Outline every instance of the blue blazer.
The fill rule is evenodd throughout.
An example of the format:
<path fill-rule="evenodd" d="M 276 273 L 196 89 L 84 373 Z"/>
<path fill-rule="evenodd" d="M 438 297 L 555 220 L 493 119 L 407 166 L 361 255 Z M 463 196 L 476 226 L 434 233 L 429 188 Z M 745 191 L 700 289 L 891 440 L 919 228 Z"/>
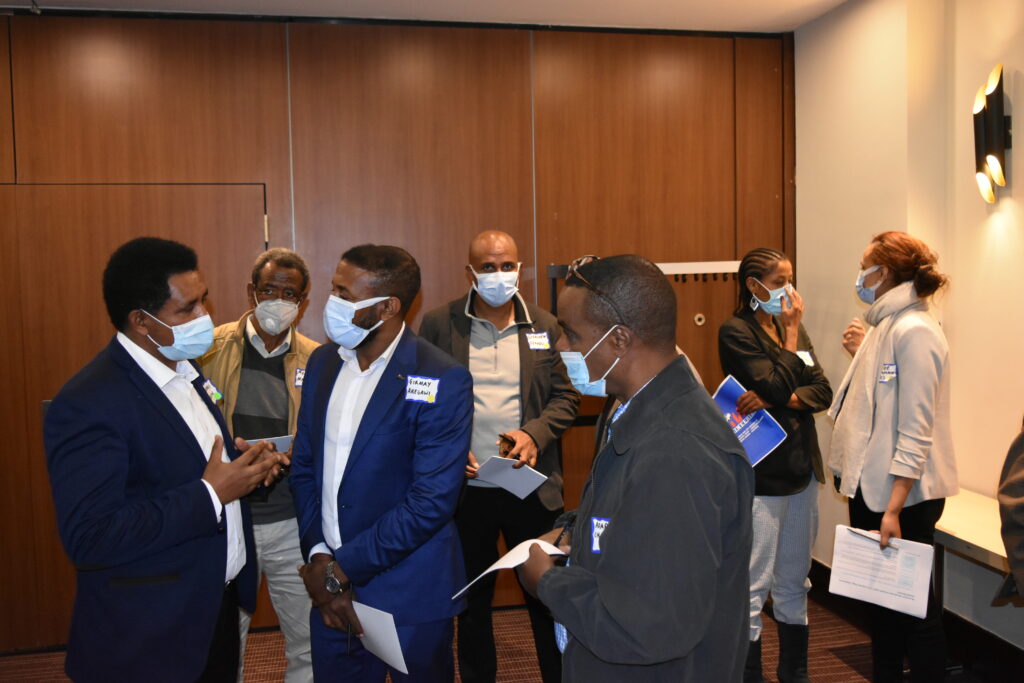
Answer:
<path fill-rule="evenodd" d="M 398 626 L 449 618 L 460 612 L 465 603 L 450 599 L 465 583 L 463 559 L 453 518 L 463 481 L 466 456 L 469 450 L 473 404 L 472 381 L 467 369 L 406 328 L 369 401 L 357 431 L 338 494 L 339 527 L 343 546 L 334 552 L 336 561 L 353 583 L 358 601 L 393 614 Z M 297 512 L 304 558 L 319 542 L 324 542 L 321 513 L 325 424 L 328 403 L 342 364 L 337 345 L 329 342 L 312 353 L 307 366 L 289 479 Z M 406 384 L 409 375 L 439 379 L 435 403 L 406 400 Z"/>
<path fill-rule="evenodd" d="M 48 409 L 44 429 L 47 459 L 60 536 L 65 549 L 77 571 L 77 586 L 65 666 L 67 674 L 76 681 L 194 681 L 204 668 L 223 595 L 227 549 L 224 521 L 218 521 L 206 486 L 200 480 L 208 462 L 191 431 L 172 404 L 115 338 L 62 388 Z M 255 606 L 256 580 L 254 549 L 247 505 L 242 503 L 247 562 L 238 579 L 240 602 L 251 611 Z M 220 411 L 210 402 L 199 377 L 194 385 L 220 426 L 230 458 L 237 457 Z"/>

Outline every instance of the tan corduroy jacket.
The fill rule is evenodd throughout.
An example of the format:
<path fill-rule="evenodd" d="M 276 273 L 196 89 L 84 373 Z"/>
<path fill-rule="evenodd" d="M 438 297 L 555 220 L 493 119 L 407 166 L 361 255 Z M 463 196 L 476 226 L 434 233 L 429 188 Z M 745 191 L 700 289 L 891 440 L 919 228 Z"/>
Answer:
<path fill-rule="evenodd" d="M 244 346 L 246 342 L 246 322 L 253 311 L 249 311 L 238 321 L 221 325 L 214 329 L 214 340 L 209 350 L 199 359 L 203 373 L 223 395 L 218 404 L 225 418 L 230 432 L 234 434 L 232 417 L 236 404 Z M 302 382 L 309 355 L 318 347 L 318 343 L 304 336 L 292 327 L 291 346 L 284 356 L 285 381 L 288 389 L 289 401 L 288 422 L 290 435 L 295 434 L 301 395 Z"/>

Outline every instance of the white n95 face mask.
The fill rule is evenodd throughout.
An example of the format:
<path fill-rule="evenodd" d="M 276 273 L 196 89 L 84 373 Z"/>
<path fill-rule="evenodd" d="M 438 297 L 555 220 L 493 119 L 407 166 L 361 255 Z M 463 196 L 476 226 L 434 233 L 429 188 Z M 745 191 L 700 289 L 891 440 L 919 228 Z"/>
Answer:
<path fill-rule="evenodd" d="M 157 346 L 159 352 L 166 358 L 172 361 L 188 360 L 197 358 L 206 352 L 212 344 L 214 327 L 210 315 L 208 314 L 179 325 L 168 325 L 148 312 L 143 310 L 148 315 L 155 321 L 172 330 L 174 337 L 174 343 L 169 346 L 161 346 L 147 334 L 147 338 Z"/>
<path fill-rule="evenodd" d="M 298 303 L 280 299 L 257 302 L 254 314 L 261 328 L 270 335 L 277 335 L 287 330 L 298 315 Z"/>
<path fill-rule="evenodd" d="M 334 342 L 346 349 L 354 349 L 360 345 L 371 332 L 382 324 L 384 320 L 380 320 L 372 327 L 367 329 L 356 325 L 353 321 L 354 316 L 357 311 L 386 300 L 391 297 L 376 297 L 357 302 L 346 301 L 335 295 L 330 295 L 324 310 L 324 326 L 327 336 Z"/>
<path fill-rule="evenodd" d="M 519 269 L 517 265 L 517 270 L 509 272 L 478 273 L 470 267 L 476 278 L 476 282 L 473 287 L 485 302 L 493 307 L 502 306 L 512 298 L 518 290 Z"/>

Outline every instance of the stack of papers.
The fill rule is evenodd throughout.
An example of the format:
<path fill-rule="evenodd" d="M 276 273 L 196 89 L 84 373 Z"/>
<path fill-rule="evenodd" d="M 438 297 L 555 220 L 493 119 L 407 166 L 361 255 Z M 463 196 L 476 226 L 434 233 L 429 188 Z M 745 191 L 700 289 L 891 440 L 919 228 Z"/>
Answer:
<path fill-rule="evenodd" d="M 836 530 L 829 592 L 876 604 L 920 618 L 925 618 L 934 552 L 933 546 L 901 539 L 891 539 L 887 548 L 881 550 L 879 534 L 837 524 Z"/>

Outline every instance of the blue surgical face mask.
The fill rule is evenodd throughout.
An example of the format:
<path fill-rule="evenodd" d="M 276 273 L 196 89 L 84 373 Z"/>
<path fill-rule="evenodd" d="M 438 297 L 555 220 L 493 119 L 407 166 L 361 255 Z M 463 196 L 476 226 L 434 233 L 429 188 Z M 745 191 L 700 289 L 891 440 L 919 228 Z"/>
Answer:
<path fill-rule="evenodd" d="M 866 304 L 873 304 L 876 299 L 876 291 L 882 282 L 881 279 L 871 287 L 865 287 L 864 282 L 867 276 L 877 271 L 882 266 L 876 265 L 866 269 L 861 270 L 856 280 L 855 285 L 858 297 Z"/>
<path fill-rule="evenodd" d="M 611 327 L 591 348 L 585 355 L 575 351 L 561 352 L 561 357 L 566 366 L 570 380 L 578 392 L 584 395 L 601 396 L 606 396 L 605 380 L 608 375 L 622 358 L 617 358 L 600 379 L 592 382 L 590 380 L 590 374 L 585 360 L 619 324 Z"/>
<path fill-rule="evenodd" d="M 757 278 L 752 278 L 759 284 L 769 293 L 769 299 L 766 301 L 759 300 L 756 296 L 752 295 L 750 306 L 754 311 L 759 307 L 767 313 L 774 316 L 780 315 L 782 311 L 782 305 L 781 300 L 783 296 L 787 294 L 790 286 L 788 285 L 773 290 L 768 288 Z"/>
<path fill-rule="evenodd" d="M 510 272 L 476 273 L 471 266 L 471 270 L 476 278 L 476 282 L 473 287 L 484 301 L 489 305 L 496 308 L 505 304 L 513 297 L 518 290 L 519 269 Z"/>
<path fill-rule="evenodd" d="M 354 349 L 360 345 L 371 332 L 383 323 L 382 318 L 371 328 L 362 328 L 353 322 L 354 315 L 358 311 L 388 299 L 390 297 L 376 297 L 357 302 L 346 301 L 335 295 L 330 295 L 324 310 L 324 326 L 327 336 L 334 342 L 346 349 Z"/>
<path fill-rule="evenodd" d="M 174 337 L 174 343 L 169 346 L 161 346 L 147 334 L 147 338 L 155 344 L 162 355 L 170 361 L 179 361 L 197 358 L 206 352 L 212 344 L 214 327 L 209 313 L 185 323 L 173 326 L 168 325 L 148 312 L 143 311 L 153 319 L 162 325 L 172 330 Z"/>

